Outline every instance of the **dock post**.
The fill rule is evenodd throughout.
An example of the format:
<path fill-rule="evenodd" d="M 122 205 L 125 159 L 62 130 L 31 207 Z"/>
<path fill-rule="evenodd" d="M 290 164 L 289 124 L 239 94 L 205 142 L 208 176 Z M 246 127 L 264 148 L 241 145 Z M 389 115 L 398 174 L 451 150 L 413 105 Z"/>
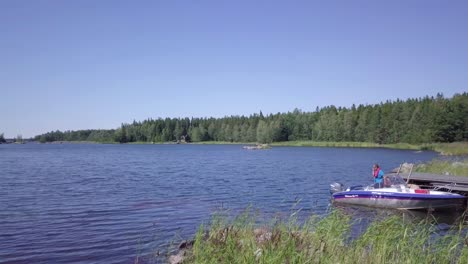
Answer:
<path fill-rule="evenodd" d="M 401 169 L 403 164 L 401 163 L 399 168 L 397 172 L 397 174 L 398 176 Z"/>
<path fill-rule="evenodd" d="M 407 183 L 408 185 L 409 181 L 414 165 L 415 164 L 412 164 L 409 174 L 407 178 Z"/>

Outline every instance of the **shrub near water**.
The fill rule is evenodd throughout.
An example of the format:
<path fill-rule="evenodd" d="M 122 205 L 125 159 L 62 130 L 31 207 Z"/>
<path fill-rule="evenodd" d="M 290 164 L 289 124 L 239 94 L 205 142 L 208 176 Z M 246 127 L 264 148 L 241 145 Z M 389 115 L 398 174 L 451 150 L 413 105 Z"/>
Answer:
<path fill-rule="evenodd" d="M 416 167 L 417 172 L 433 173 L 440 174 L 444 174 L 460 176 L 468 176 L 468 159 L 463 159 L 465 160 L 455 161 L 434 160 L 426 164 L 421 164 Z"/>
<path fill-rule="evenodd" d="M 342 213 L 335 211 L 325 218 L 313 217 L 301 224 L 291 218 L 288 222 L 278 221 L 267 227 L 255 228 L 255 217 L 245 214 L 230 223 L 216 220 L 207 232 L 202 225 L 196 236 L 194 247 L 188 253 L 184 263 L 468 263 L 467 235 L 461 227 L 451 230 L 444 235 L 434 235 L 436 227 L 425 222 L 421 223 L 403 223 L 400 217 L 391 217 L 371 224 L 363 234 L 351 241 L 350 236 L 351 219 Z"/>
<path fill-rule="evenodd" d="M 467 155 L 468 153 L 468 142 L 463 142 L 443 143 L 437 143 L 427 144 L 423 145 L 423 148 L 436 151 L 444 155 Z"/>

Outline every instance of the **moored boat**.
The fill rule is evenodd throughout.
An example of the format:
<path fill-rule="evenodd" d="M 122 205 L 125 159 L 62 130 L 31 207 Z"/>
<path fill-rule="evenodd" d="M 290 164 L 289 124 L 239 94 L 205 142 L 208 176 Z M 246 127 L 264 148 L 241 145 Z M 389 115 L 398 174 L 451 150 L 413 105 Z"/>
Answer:
<path fill-rule="evenodd" d="M 421 189 L 408 186 L 404 180 L 398 175 L 385 176 L 385 183 L 383 188 L 375 188 L 372 186 L 352 186 L 345 189 L 341 183 L 334 183 L 330 185 L 330 190 L 334 202 L 338 203 L 387 208 L 402 209 L 440 209 L 462 207 L 466 204 L 466 197 L 459 194 L 435 190 Z"/>
<path fill-rule="evenodd" d="M 269 149 L 272 147 L 267 144 L 259 144 L 255 145 L 243 146 L 243 149 L 252 150 L 260 150 Z"/>

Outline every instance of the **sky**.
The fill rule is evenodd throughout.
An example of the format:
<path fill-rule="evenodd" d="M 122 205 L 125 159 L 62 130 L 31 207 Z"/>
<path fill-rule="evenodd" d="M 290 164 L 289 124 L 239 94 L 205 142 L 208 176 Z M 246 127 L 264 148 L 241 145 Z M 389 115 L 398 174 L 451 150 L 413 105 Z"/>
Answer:
<path fill-rule="evenodd" d="M 123 123 L 162 117 L 221 117 L 235 115 L 263 114 L 292 111 L 297 108 L 307 111 L 330 105 L 349 107 L 353 104 L 376 104 L 390 100 L 425 97 L 442 93 L 447 97 L 468 91 L 468 1 L 395 0 L 389 1 L 273 1 L 221 1 L 179 1 L 120 1 L 2 0 L 0 4 L 0 130 L 8 139 L 21 135 L 26 138 L 54 130 L 103 129 L 117 128 Z"/>

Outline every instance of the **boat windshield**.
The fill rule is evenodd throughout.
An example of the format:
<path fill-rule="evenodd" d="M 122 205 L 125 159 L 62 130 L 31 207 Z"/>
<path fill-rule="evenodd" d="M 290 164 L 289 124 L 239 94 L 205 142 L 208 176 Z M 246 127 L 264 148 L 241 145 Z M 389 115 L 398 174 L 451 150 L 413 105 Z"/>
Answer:
<path fill-rule="evenodd" d="M 399 175 L 385 175 L 384 178 L 384 182 L 385 186 L 391 187 L 404 185 L 405 186 L 407 185 L 403 178 Z"/>

